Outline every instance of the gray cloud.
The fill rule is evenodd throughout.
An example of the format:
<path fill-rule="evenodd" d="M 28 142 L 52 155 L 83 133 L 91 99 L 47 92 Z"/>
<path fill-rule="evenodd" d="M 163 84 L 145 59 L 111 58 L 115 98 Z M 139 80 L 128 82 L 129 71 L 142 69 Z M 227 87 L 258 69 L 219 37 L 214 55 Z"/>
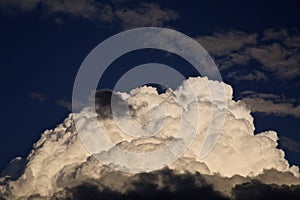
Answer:
<path fill-rule="evenodd" d="M 105 22 L 110 22 L 113 20 L 114 16 L 111 5 L 101 4 L 96 1 L 92 0 L 69 0 L 65 1 L 55 0 L 47 0 L 43 2 L 43 6 L 47 11 L 48 15 L 52 15 L 63 14 L 68 15 L 72 17 L 80 17 L 85 19 L 94 20 L 99 20 Z"/>
<path fill-rule="evenodd" d="M 166 22 L 177 19 L 178 15 L 175 11 L 171 10 L 162 10 L 158 4 L 148 3 L 144 3 L 135 9 L 120 9 L 116 11 L 116 16 L 121 20 L 122 24 L 123 27 L 127 29 L 136 27 L 149 26 L 163 26 Z"/>
<path fill-rule="evenodd" d="M 283 199 L 296 200 L 300 198 L 300 186 L 293 186 L 289 187 L 285 185 L 281 186 L 280 186 L 273 184 L 270 185 L 264 184 L 258 181 L 252 181 L 250 182 L 235 186 L 232 190 L 233 195 L 234 199 L 241 200 L 254 200 L 252 199 L 260 200 L 258 199 L 267 200 L 279 200 Z"/>
<path fill-rule="evenodd" d="M 299 49 L 289 49 L 280 44 L 276 43 L 266 46 L 257 47 L 253 47 L 247 50 L 246 54 L 247 53 L 254 59 L 258 61 L 262 64 L 264 69 L 274 73 L 278 78 L 288 79 L 292 79 L 300 76 L 300 53 Z"/>
<path fill-rule="evenodd" d="M 262 39 L 263 41 L 276 40 L 283 40 L 281 39 L 286 38 L 288 37 L 288 33 L 287 30 L 283 29 L 268 29 L 264 31 Z"/>
<path fill-rule="evenodd" d="M 223 177 L 217 174 L 211 175 L 205 175 L 198 173 L 190 173 L 188 172 L 181 174 L 167 168 L 147 173 L 140 173 L 129 177 L 123 173 L 117 171 L 108 173 L 105 178 L 99 179 L 86 179 L 82 182 L 69 185 L 72 187 L 66 187 L 53 195 L 53 199 L 111 199 L 154 199 L 158 198 L 173 199 L 234 199 L 238 200 L 249 199 L 268 199 L 273 196 L 273 199 L 296 199 L 300 197 L 300 192 L 299 180 L 291 174 L 279 172 L 273 169 L 267 170 L 262 174 L 255 178 L 236 176 L 229 178 Z M 290 185 L 278 184 L 278 178 L 280 183 L 283 180 L 291 183 Z M 119 187 L 124 184 L 125 192 L 115 188 Z M 113 187 L 114 181 L 119 183 Z"/>
<path fill-rule="evenodd" d="M 297 32 L 293 34 L 289 34 L 287 30 L 283 29 L 268 29 L 264 31 L 264 35 L 263 36 L 262 41 L 266 41 L 275 40 L 280 41 L 286 45 L 286 46 L 291 47 L 296 47 L 300 48 L 300 37 L 298 32 Z"/>
<path fill-rule="evenodd" d="M 289 80 L 294 79 L 300 76 L 300 36 L 297 32 L 293 32 L 283 29 L 278 30 L 268 29 L 261 35 L 254 33 L 247 33 L 239 31 L 219 31 L 212 34 L 213 35 L 196 37 L 195 39 L 207 49 L 209 53 L 213 55 L 221 70 L 225 70 L 239 66 L 247 65 L 251 61 L 255 61 L 259 63 L 256 67 L 261 68 L 266 72 L 280 79 Z M 259 78 L 255 79 L 254 77 L 245 77 L 246 79 L 261 80 L 265 80 L 262 76 L 262 72 L 258 74 Z"/>
<path fill-rule="evenodd" d="M 136 174 L 132 177 L 124 177 L 124 174 L 117 172 L 108 175 L 112 182 L 117 176 L 121 182 L 125 179 L 127 185 L 131 185 L 130 189 L 124 192 L 122 192 L 115 190 L 111 187 L 107 187 L 99 182 L 101 180 L 89 180 L 76 186 L 69 188 L 54 194 L 52 198 L 59 199 L 100 199 L 154 199 L 158 198 L 171 199 L 200 199 L 229 199 L 219 192 L 214 190 L 212 185 L 207 183 L 204 177 L 198 173 L 199 174 L 194 174 L 188 173 L 184 174 L 180 174 L 168 169 L 165 169 L 153 172 Z"/>
<path fill-rule="evenodd" d="M 47 96 L 46 95 L 39 92 L 31 92 L 29 95 L 30 98 L 34 100 L 40 101 L 41 102 L 45 102 L 43 101 L 47 100 Z"/>
<path fill-rule="evenodd" d="M 250 34 L 239 31 L 232 31 L 224 32 L 226 31 L 222 31 L 218 32 L 213 33 L 213 35 L 209 36 L 200 36 L 195 38 L 198 42 L 206 48 L 206 50 L 212 54 L 218 56 L 228 54 L 234 51 L 240 50 L 245 48 L 248 45 L 252 45 L 256 44 L 257 40 L 257 34 L 253 33 L 254 34 Z"/>
<path fill-rule="evenodd" d="M 229 72 L 226 76 L 228 78 L 239 81 L 257 81 L 255 82 L 262 81 L 267 81 L 268 79 L 266 75 L 262 72 L 257 70 L 254 70 L 249 72 L 244 74 L 244 73 L 236 71 Z"/>
<path fill-rule="evenodd" d="M 18 12 L 26 12 L 34 10 L 37 6 L 39 4 L 40 0 L 1 0 L 0 3 L 0 9 L 9 14 L 14 14 Z"/>
<path fill-rule="evenodd" d="M 124 29 L 126 29 L 143 26 L 162 26 L 169 21 L 176 19 L 178 15 L 175 11 L 168 9 L 162 9 L 157 3 L 141 3 L 134 7 L 129 7 L 121 1 L 113 1 L 109 3 L 101 3 L 95 0 L 27 0 L 23 1 L 17 0 L 4 0 L 0 2 L 0 7 L 3 11 L 8 13 L 13 11 L 16 14 L 25 12 L 34 11 L 37 6 L 39 5 L 46 16 L 53 17 L 56 22 L 61 23 L 63 22 L 62 15 L 68 16 L 72 18 L 82 18 L 88 20 L 93 20 L 108 23 L 112 23 L 116 22 L 121 24 Z"/>
<path fill-rule="evenodd" d="M 282 95 L 266 93 L 258 93 L 251 91 L 246 91 L 242 93 L 241 94 L 242 98 L 240 99 L 244 102 L 249 105 L 250 105 L 252 113 L 253 112 L 257 112 L 267 114 L 283 116 L 289 116 L 300 117 L 300 105 L 296 99 L 290 98 L 285 97 L 287 96 Z"/>

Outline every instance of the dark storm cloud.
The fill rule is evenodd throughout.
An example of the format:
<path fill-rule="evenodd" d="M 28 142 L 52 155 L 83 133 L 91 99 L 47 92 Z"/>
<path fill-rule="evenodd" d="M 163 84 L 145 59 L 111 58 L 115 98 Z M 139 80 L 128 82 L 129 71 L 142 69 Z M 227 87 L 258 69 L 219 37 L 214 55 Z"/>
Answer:
<path fill-rule="evenodd" d="M 32 100 L 36 100 L 42 102 L 44 102 L 47 98 L 47 96 L 46 95 L 39 92 L 31 92 L 29 95 L 29 96 Z"/>
<path fill-rule="evenodd" d="M 244 183 L 240 185 L 235 186 L 232 190 L 233 195 L 234 199 L 241 200 L 254 200 L 252 199 L 261 200 L 280 200 L 284 199 L 293 200 L 299 200 L 300 198 L 300 186 L 292 186 L 290 187 L 286 185 L 280 186 L 273 184 L 269 184 L 271 185 L 264 184 L 258 181 L 253 181 L 249 183 Z"/>
<path fill-rule="evenodd" d="M 92 183 L 92 181 L 84 183 L 74 187 L 66 189 L 55 194 L 51 199 L 72 199 L 76 200 L 91 199 L 127 199 L 129 200 L 140 199 L 212 199 L 218 200 L 225 199 L 229 199 L 213 189 L 212 185 L 208 184 L 200 174 L 192 174 L 188 173 L 184 174 L 177 174 L 168 169 L 164 169 L 154 172 L 137 174 L 127 179 L 131 179 L 127 184 L 132 184 L 132 188 L 124 193 L 112 190 L 112 189 L 107 187 L 101 188 L 98 184 Z M 118 176 L 122 177 L 122 173 Z"/>
<path fill-rule="evenodd" d="M 287 137 L 281 137 L 280 139 L 280 143 L 282 146 L 284 148 L 288 150 L 296 153 L 300 153 L 300 141 L 297 141 Z"/>
<path fill-rule="evenodd" d="M 107 187 L 95 180 L 88 180 L 73 187 L 67 187 L 63 190 L 55 194 L 51 199 L 72 199 L 76 200 L 89 199 L 143 199 L 171 199 L 175 200 L 180 199 L 225 199 L 234 199 L 238 200 L 255 199 L 299 199 L 300 195 L 300 186 L 293 185 L 291 186 L 284 185 L 280 186 L 275 184 L 266 184 L 254 179 L 239 177 L 226 178 L 218 175 L 202 175 L 198 173 L 194 174 L 189 173 L 181 174 L 177 174 L 173 171 L 168 169 L 164 169 L 153 172 L 136 174 L 132 177 L 127 178 L 127 185 L 131 185 L 131 189 L 124 192 L 117 191 L 110 187 Z M 225 188 L 227 184 L 231 190 L 231 184 L 236 183 L 227 197 L 214 189 L 215 185 L 211 185 L 207 180 L 213 180 L 214 184 L 222 184 Z M 285 176 L 286 175 L 275 170 L 269 170 L 266 176 L 273 176 L 280 175 Z M 117 172 L 114 173 L 122 180 L 124 180 L 124 174 Z M 258 177 L 265 180 L 267 177 Z"/>

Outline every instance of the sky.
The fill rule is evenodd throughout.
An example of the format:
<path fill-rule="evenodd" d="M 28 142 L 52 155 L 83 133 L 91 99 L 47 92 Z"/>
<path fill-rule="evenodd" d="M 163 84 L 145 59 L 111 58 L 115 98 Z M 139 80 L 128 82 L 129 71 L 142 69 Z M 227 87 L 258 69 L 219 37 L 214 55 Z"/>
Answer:
<path fill-rule="evenodd" d="M 2 110 L 0 144 L 0 170 L 4 169 L 11 159 L 17 156 L 26 156 L 31 150 L 33 143 L 37 141 L 44 130 L 53 128 L 59 123 L 70 113 L 70 109 L 73 85 L 77 72 L 84 59 L 94 47 L 107 38 L 122 31 L 137 27 L 152 26 L 171 28 L 181 32 L 197 40 L 208 52 L 212 56 L 220 70 L 224 82 L 230 84 L 233 88 L 234 99 L 243 101 L 250 105 L 253 112 L 256 133 L 271 129 L 277 131 L 280 139 L 279 144 L 285 151 L 286 157 L 291 164 L 300 165 L 300 45 L 299 2 L 295 0 L 279 1 L 173 1 L 169 0 L 159 1 L 135 1 L 126 0 L 100 1 L 72 0 L 68 1 L 48 0 L 43 1 L 35 0 L 14 1 L 4 0 L 0 2 L 0 21 L 1 25 L 0 38 L 0 65 L 2 70 L 1 83 L 2 96 L 1 100 Z M 137 56 L 131 55 L 121 58 L 110 66 L 109 78 L 102 80 L 100 88 L 111 88 L 123 70 L 127 70 L 131 67 L 154 59 L 176 67 L 188 64 L 175 58 L 171 60 L 160 52 L 150 54 L 140 51 Z M 187 67 L 181 70 L 187 77 L 198 75 Z"/>

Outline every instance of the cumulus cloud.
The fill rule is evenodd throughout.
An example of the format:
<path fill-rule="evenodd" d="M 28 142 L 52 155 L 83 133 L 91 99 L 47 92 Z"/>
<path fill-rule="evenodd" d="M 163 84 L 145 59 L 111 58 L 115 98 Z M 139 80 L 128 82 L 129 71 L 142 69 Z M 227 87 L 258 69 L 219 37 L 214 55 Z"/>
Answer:
<path fill-rule="evenodd" d="M 254 128 L 253 119 L 247 106 L 242 102 L 232 100 L 232 88 L 227 84 L 198 77 L 189 79 L 174 91 L 168 89 L 166 93 L 158 94 L 155 88 L 145 86 L 133 90 L 129 93 L 116 93 L 119 105 L 125 103 L 131 107 L 128 111 L 134 123 L 143 125 L 147 137 L 131 135 L 118 126 L 111 116 L 109 101 L 113 93 L 106 91 L 96 93 L 96 103 L 99 107 L 97 123 L 105 135 L 114 145 L 113 147 L 101 147 L 101 155 L 112 155 L 120 160 L 99 160 L 97 151 L 91 152 L 87 145 L 97 144 L 95 149 L 99 148 L 96 140 L 89 140 L 89 144 L 83 142 L 86 135 L 79 136 L 78 131 L 84 130 L 93 134 L 96 129 L 90 119 L 92 114 L 90 108 L 84 108 L 81 112 L 70 114 L 63 123 L 59 125 L 53 130 L 46 130 L 34 145 L 31 152 L 25 161 L 26 165 L 20 177 L 13 179 L 8 173 L 1 178 L 0 194 L 7 199 L 48 199 L 52 197 L 58 199 L 72 198 L 77 199 L 97 197 L 108 198 L 123 198 L 131 199 L 163 196 L 188 198 L 190 194 L 212 199 L 225 199 L 233 195 L 235 196 L 242 195 L 235 189 L 232 194 L 231 189 L 238 185 L 254 180 L 258 180 L 265 184 L 291 185 L 300 183 L 298 166 L 289 166 L 288 162 L 284 157 L 284 152 L 277 148 L 278 134 L 272 130 L 254 135 Z M 115 170 L 127 168 L 131 161 L 128 157 L 121 157 L 114 153 L 116 147 L 127 152 L 147 154 L 159 150 L 174 140 L 184 142 L 180 135 L 176 135 L 181 124 L 187 135 L 193 128 L 195 119 L 199 119 L 196 123 L 198 128 L 194 139 L 183 154 L 173 162 L 169 163 L 162 159 L 164 166 L 155 171 L 136 173 Z M 200 158 L 199 153 L 204 141 L 205 135 L 210 123 L 218 123 L 219 118 L 211 119 L 212 110 L 220 112 L 226 108 L 226 116 L 222 133 L 213 149 L 206 157 Z M 220 106 L 220 100 L 213 103 L 206 84 L 213 84 L 215 92 L 222 88 L 225 89 L 225 99 L 227 106 Z M 180 122 L 181 115 L 186 111 L 180 112 L 181 109 L 194 110 L 196 104 L 199 108 L 199 116 L 194 115 Z M 147 135 L 147 130 L 151 131 L 162 124 L 158 122 L 165 122 L 156 135 Z M 197 99 L 193 99 L 187 86 L 192 87 Z M 79 127 L 73 122 L 76 116 L 81 118 Z M 186 107 L 182 108 L 179 101 L 185 102 Z M 127 130 L 135 131 L 134 125 Z M 155 118 L 163 116 L 158 113 L 164 113 L 164 118 Z M 177 149 L 170 149 L 170 154 Z M 116 115 L 122 119 L 124 115 Z M 115 165 L 125 165 L 119 168 Z M 148 119 L 152 117 L 154 121 Z M 148 158 L 145 154 L 144 159 Z M 151 165 L 156 163 L 147 163 Z"/>
<path fill-rule="evenodd" d="M 289 116 L 300 117 L 300 106 L 297 100 L 292 98 L 288 98 L 283 95 L 274 94 L 266 93 L 257 93 L 253 91 L 245 91 L 241 93 L 241 100 L 245 102 L 246 102 L 246 104 L 250 106 L 252 111 L 261 113 L 268 114 L 284 116 Z"/>

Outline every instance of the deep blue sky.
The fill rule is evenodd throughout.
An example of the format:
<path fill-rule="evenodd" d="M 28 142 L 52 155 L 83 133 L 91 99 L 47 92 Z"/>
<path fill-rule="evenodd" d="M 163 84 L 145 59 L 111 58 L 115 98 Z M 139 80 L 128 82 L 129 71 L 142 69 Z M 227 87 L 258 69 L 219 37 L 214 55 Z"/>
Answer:
<path fill-rule="evenodd" d="M 73 82 L 82 61 L 92 49 L 102 41 L 110 36 L 123 30 L 119 23 L 111 24 L 103 23 L 96 20 L 91 20 L 62 16 L 62 24 L 57 23 L 51 16 L 45 16 L 39 8 L 31 12 L 9 15 L 5 10 L 1 10 L 0 19 L 1 28 L 0 35 L 1 96 L 0 100 L 2 107 L 0 146 L 0 170 L 4 168 L 11 159 L 17 156 L 27 156 L 34 142 L 38 140 L 43 130 L 53 128 L 63 120 L 69 112 L 66 108 L 56 105 L 56 101 L 62 99 L 71 100 Z M 193 2 L 183 1 L 164 0 L 158 2 L 162 9 L 172 9 L 178 13 L 179 19 L 165 23 L 164 27 L 172 27 L 190 36 L 208 35 L 217 30 L 237 30 L 245 32 L 262 34 L 264 30 L 271 28 L 282 28 L 299 31 L 300 27 L 299 1 L 293 0 L 277 2 L 271 1 L 192 1 Z M 239 94 L 245 90 L 264 91 L 279 93 L 294 98 L 299 98 L 299 80 L 285 81 L 275 79 L 268 83 L 244 82 L 237 82 L 232 79 L 223 77 L 225 82 L 229 83 L 233 86 L 235 98 L 238 98 Z M 272 129 L 278 131 L 279 136 L 285 136 L 300 140 L 299 118 L 268 115 L 254 114 L 257 132 Z M 300 165 L 299 154 L 287 151 L 287 158 L 293 163 Z M 32 92 L 42 93 L 48 97 L 43 102 L 30 98 Z M 148 60 L 142 56 L 136 60 L 130 56 L 126 59 L 133 65 Z M 106 80 L 107 87 L 112 84 L 111 80 Z M 177 62 L 169 62 L 176 67 Z M 127 4 L 139 4 L 135 1 Z M 186 74 L 193 74 L 190 70 Z"/>

